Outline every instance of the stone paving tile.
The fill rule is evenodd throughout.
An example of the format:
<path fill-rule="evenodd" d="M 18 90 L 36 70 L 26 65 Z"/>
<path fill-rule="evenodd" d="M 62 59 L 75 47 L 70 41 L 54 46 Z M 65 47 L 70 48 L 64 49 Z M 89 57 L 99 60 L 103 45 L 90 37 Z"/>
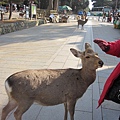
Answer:
<path fill-rule="evenodd" d="M 67 67 L 71 68 L 74 68 L 79 65 L 79 64 L 78 60 L 66 60 L 65 65 L 64 63 L 64 68 L 69 68 Z"/>
<path fill-rule="evenodd" d="M 118 104 L 111 101 L 108 101 L 106 99 L 102 105 L 102 108 L 106 109 L 117 110 L 117 111 L 120 110 L 120 106 Z"/>
<path fill-rule="evenodd" d="M 101 107 L 97 108 L 98 104 L 98 101 L 93 99 L 93 119 L 91 120 L 102 120 L 103 118 L 102 119 L 102 114 Z"/>
<path fill-rule="evenodd" d="M 83 96 L 77 101 L 76 108 L 74 108 L 78 111 L 82 111 L 91 112 L 92 114 L 92 101 L 91 103 L 92 99 L 92 90 L 88 89 L 90 90 L 87 90 Z"/>
<path fill-rule="evenodd" d="M 104 77 L 99 75 L 98 78 L 98 82 L 100 83 L 102 83 L 100 82 L 105 83 L 105 80 L 109 77 Z"/>
<path fill-rule="evenodd" d="M 48 68 L 51 69 L 58 69 L 63 68 L 64 64 L 65 63 L 57 62 L 53 62 L 55 63 L 51 63 Z"/>
<path fill-rule="evenodd" d="M 60 120 L 64 119 L 64 105 L 62 104 L 63 105 L 59 105 L 48 107 L 43 107 L 42 110 L 41 110 L 39 115 L 37 119 L 35 120 Z"/>
<path fill-rule="evenodd" d="M 99 99 L 100 93 L 99 88 L 98 90 L 99 86 L 98 82 L 94 82 L 93 85 L 93 89 L 92 93 L 93 97 L 92 95 L 93 98 L 92 99 L 97 101 Z"/>
<path fill-rule="evenodd" d="M 7 103 L 8 102 L 8 98 L 6 94 L 2 93 L 1 95 L 0 93 L 0 114 L 1 116 L 2 109 Z"/>
<path fill-rule="evenodd" d="M 102 109 L 103 116 L 103 120 L 119 120 L 119 115 L 120 111 L 113 110 L 107 109 Z"/>
<path fill-rule="evenodd" d="M 92 115 L 92 113 L 83 111 L 75 111 L 75 120 L 81 120 L 79 119 L 86 120 L 93 120 Z"/>
<path fill-rule="evenodd" d="M 56 55 L 58 56 L 52 61 L 55 62 L 63 62 L 63 63 L 67 60 L 67 56 L 60 56 Z"/>

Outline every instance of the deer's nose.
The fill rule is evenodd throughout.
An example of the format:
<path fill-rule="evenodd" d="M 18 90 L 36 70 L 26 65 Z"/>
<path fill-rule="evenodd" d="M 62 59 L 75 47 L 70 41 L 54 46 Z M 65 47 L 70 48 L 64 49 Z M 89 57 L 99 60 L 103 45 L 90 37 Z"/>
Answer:
<path fill-rule="evenodd" d="M 102 67 L 104 63 L 103 62 L 101 59 L 98 63 L 99 63 L 101 67 Z"/>

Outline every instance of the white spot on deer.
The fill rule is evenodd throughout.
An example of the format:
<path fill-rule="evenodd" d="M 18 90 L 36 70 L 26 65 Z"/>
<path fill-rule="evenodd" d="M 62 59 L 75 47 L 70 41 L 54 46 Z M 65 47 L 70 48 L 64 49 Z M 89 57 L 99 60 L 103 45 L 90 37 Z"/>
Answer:
<path fill-rule="evenodd" d="M 5 82 L 5 87 L 7 92 L 10 93 L 12 92 L 12 87 L 9 86 L 8 81 Z"/>

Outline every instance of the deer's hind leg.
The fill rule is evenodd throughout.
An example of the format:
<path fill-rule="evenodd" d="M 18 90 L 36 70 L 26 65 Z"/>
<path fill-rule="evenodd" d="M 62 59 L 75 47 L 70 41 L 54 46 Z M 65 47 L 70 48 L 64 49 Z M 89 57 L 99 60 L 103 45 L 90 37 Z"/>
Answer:
<path fill-rule="evenodd" d="M 2 111 L 2 115 L 1 120 L 5 120 L 7 116 L 11 111 L 17 107 L 17 102 L 15 100 L 11 99 L 10 99 L 8 103 L 3 109 Z"/>
<path fill-rule="evenodd" d="M 33 103 L 33 101 L 27 100 L 23 101 L 21 101 L 18 103 L 18 107 L 14 113 L 14 116 L 16 120 L 22 120 L 22 116 L 30 107 Z"/>

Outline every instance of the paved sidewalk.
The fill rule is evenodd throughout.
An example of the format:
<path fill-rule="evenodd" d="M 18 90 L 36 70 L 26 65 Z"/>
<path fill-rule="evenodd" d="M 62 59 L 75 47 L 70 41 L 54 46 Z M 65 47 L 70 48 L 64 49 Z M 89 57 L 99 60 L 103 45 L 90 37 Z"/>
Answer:
<path fill-rule="evenodd" d="M 27 69 L 34 69 L 53 68 L 57 69 L 58 68 L 81 68 L 81 61 L 77 58 L 76 58 L 70 53 L 69 49 L 72 47 L 77 49 L 84 50 L 84 46 L 85 42 L 89 42 L 92 46 L 95 51 L 99 53 L 100 58 L 105 62 L 104 67 L 97 70 L 97 76 L 96 80 L 93 85 L 91 85 L 81 99 L 79 99 L 76 105 L 75 114 L 75 120 L 118 120 L 119 115 L 120 111 L 120 106 L 112 102 L 105 101 L 100 108 L 96 109 L 98 100 L 103 87 L 105 81 L 111 72 L 119 61 L 119 59 L 115 57 L 106 54 L 102 52 L 98 46 L 93 43 L 93 39 L 97 37 L 105 39 L 111 41 L 119 38 L 119 30 L 113 29 L 113 25 L 108 23 L 96 22 L 98 21 L 89 18 L 89 22 L 85 26 L 83 30 L 77 28 L 77 23 L 73 20 L 66 24 L 60 23 L 51 24 L 51 23 L 28 29 L 19 31 L 12 33 L 0 36 L 0 77 L 0 117 L 1 115 L 1 111 L 4 106 L 7 102 L 7 96 L 4 87 L 4 82 L 7 77 L 15 72 Z M 23 120 L 63 120 L 64 116 L 64 106 L 60 105 L 49 107 L 45 107 L 35 104 L 23 115 Z M 7 120 L 14 120 L 13 114 L 10 114 Z"/>

